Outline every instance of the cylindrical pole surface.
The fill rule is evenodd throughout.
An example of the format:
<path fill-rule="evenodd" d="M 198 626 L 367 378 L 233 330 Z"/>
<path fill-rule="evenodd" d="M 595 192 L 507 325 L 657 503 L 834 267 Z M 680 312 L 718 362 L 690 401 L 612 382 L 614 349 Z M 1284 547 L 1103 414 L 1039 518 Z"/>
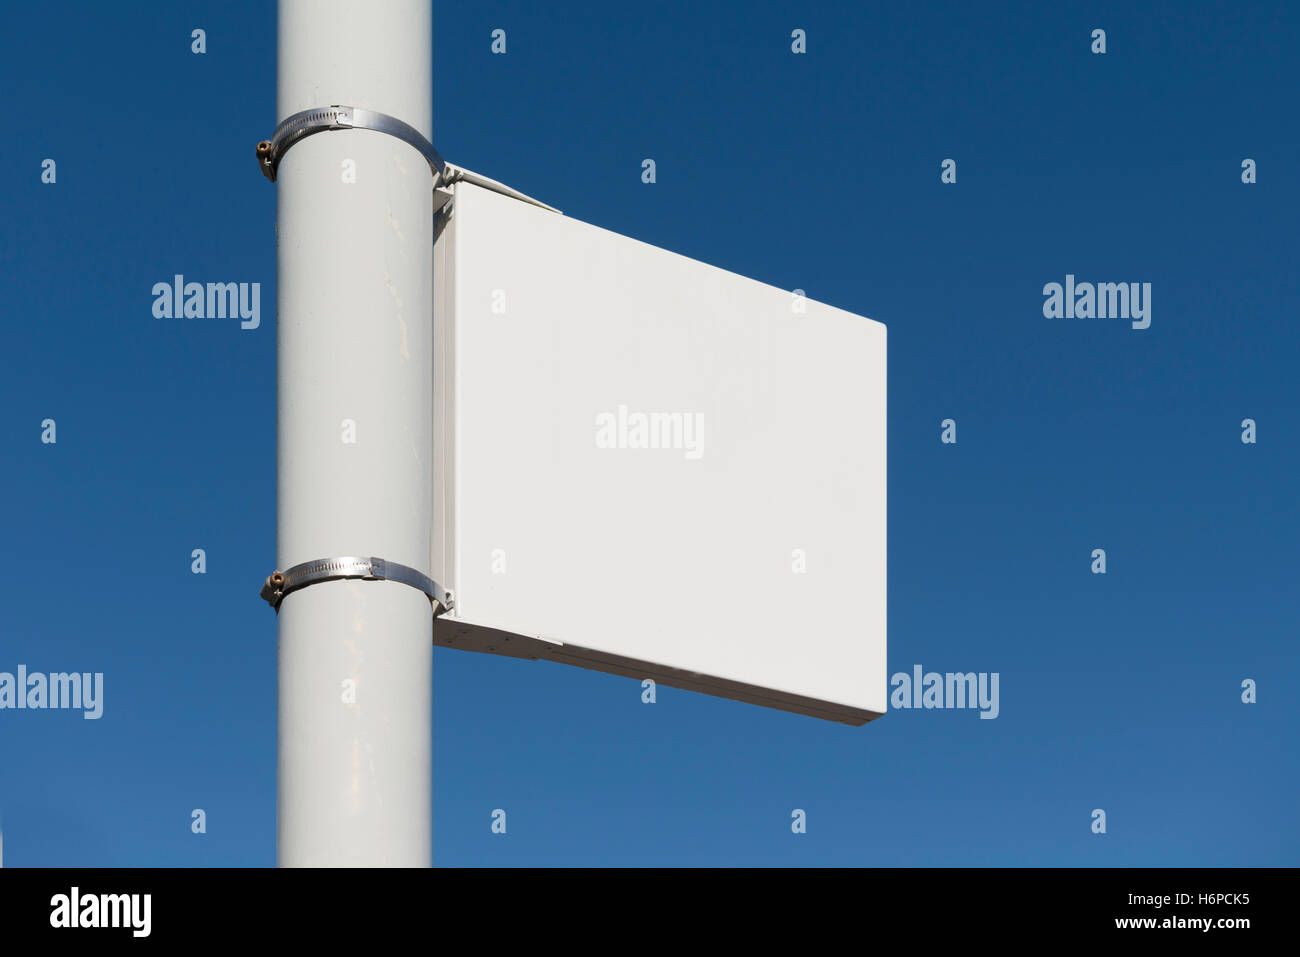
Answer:
<path fill-rule="evenodd" d="M 305 137 L 285 152 L 278 170 L 278 568 L 319 559 L 375 556 L 429 573 L 432 434 L 432 177 L 426 161 L 414 147 L 384 132 L 339 129 Z M 278 863 L 282 866 L 428 866 L 431 862 L 431 723 L 432 615 L 430 600 L 413 586 L 387 581 L 344 580 L 312 584 L 286 595 L 279 611 Z M 432 139 L 431 14 L 429 0 L 279 0 L 278 120 L 308 109 L 339 104 L 393 115 Z"/>

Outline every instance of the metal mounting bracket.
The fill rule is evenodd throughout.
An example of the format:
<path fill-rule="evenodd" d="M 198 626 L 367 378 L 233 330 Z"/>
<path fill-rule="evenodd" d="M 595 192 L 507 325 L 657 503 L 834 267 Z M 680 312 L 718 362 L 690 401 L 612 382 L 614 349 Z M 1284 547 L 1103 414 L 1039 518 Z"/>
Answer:
<path fill-rule="evenodd" d="M 289 148 L 303 138 L 324 131 L 344 129 L 367 129 L 392 135 L 415 147 L 425 158 L 436 178 L 446 176 L 446 165 L 436 149 L 419 131 L 397 118 L 371 110 L 339 105 L 307 110 L 289 116 L 277 126 L 271 138 L 258 143 L 256 149 L 257 160 L 262 173 L 272 182 L 276 181 L 279 163 Z"/>
<path fill-rule="evenodd" d="M 414 587 L 428 596 L 435 606 L 434 617 L 454 607 L 454 600 L 451 592 L 414 568 L 375 557 L 341 557 L 312 561 L 296 565 L 283 572 L 277 570 L 266 579 L 259 595 L 277 611 L 284 596 L 295 590 L 318 582 L 343 579 L 385 580 L 398 582 Z"/>

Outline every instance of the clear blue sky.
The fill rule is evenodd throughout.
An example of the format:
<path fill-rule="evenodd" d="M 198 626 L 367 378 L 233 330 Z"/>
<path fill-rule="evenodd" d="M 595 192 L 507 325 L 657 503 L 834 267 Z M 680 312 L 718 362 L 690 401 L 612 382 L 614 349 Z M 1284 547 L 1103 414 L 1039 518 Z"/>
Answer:
<path fill-rule="evenodd" d="M 858 729 L 664 688 L 649 707 L 632 679 L 439 649 L 435 655 L 435 862 L 441 864 L 1296 865 L 1297 573 L 1300 544 L 1297 354 L 1300 170 L 1294 4 L 517 3 L 435 5 L 435 143 L 446 157 L 548 201 L 566 214 L 885 322 L 889 328 L 889 670 L 999 672 L 1000 717 L 959 710 L 897 711 Z M 20 5 L 7 12 L 0 50 L 6 101 L 3 176 L 3 492 L 0 671 L 103 671 L 104 713 L 0 711 L 0 821 L 8 865 L 273 865 L 275 850 L 276 620 L 256 592 L 275 559 L 275 189 L 256 172 L 252 149 L 275 125 L 275 10 L 269 2 Z M 154 319 L 150 287 L 175 275 L 262 283 L 263 325 Z M 1044 318 L 1042 287 L 1066 278 L 1152 283 L 1152 323 Z M 492 809 L 508 810 L 508 834 L 490 834 Z M 957 420 L 958 444 L 941 445 L 939 422 Z M 190 574 L 191 549 L 207 550 L 207 575 Z M 507 30 L 508 54 L 490 54 L 490 31 Z M 206 810 L 208 833 L 190 834 L 190 809 Z M 791 809 L 807 810 L 808 833 L 791 834 Z M 42 419 L 57 420 L 57 445 L 40 443 Z M 1092 29 L 1107 30 L 1107 54 L 1090 54 Z M 1107 834 L 1091 834 L 1091 809 L 1107 810 Z M 1107 575 L 1089 572 L 1095 547 L 1107 549 Z M 207 54 L 189 52 L 194 27 L 207 30 Z M 792 29 L 807 30 L 807 54 L 790 53 Z M 1258 444 L 1241 443 L 1242 419 L 1257 420 Z M 957 184 L 939 182 L 944 158 L 957 160 Z M 657 160 L 658 183 L 640 182 L 644 157 Z M 1241 703 L 1245 678 L 1258 681 L 1258 704 Z M 40 183 L 44 158 L 57 160 L 57 183 Z M 1245 157 L 1257 161 L 1258 183 L 1240 181 Z"/>

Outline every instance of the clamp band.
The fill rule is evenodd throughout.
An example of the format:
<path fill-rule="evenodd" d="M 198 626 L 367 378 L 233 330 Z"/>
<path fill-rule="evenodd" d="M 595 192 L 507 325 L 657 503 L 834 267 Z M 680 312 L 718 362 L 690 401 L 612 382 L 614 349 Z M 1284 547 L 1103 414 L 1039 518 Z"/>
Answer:
<path fill-rule="evenodd" d="M 403 583 L 418 589 L 443 611 L 449 611 L 454 605 L 453 596 L 430 578 L 414 568 L 375 557 L 342 557 L 312 561 L 296 565 L 283 572 L 277 571 L 267 578 L 260 592 L 261 597 L 277 610 L 285 595 L 295 590 L 317 582 L 342 579 L 386 580 Z M 435 617 L 440 613 L 435 607 Z"/>
<path fill-rule="evenodd" d="M 303 138 L 324 131 L 342 129 L 368 129 L 393 135 L 414 147 L 424 156 L 435 176 L 445 176 L 446 166 L 436 149 L 419 131 L 397 118 L 371 110 L 339 105 L 307 110 L 288 116 L 276 128 L 271 139 L 257 143 L 256 151 L 259 167 L 265 176 L 272 182 L 276 181 L 279 163 L 289 148 Z"/>

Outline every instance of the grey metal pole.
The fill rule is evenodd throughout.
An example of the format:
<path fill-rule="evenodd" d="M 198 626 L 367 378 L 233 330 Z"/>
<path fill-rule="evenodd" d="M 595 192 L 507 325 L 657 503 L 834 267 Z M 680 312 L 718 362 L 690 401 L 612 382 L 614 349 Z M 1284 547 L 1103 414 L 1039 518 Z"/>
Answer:
<path fill-rule="evenodd" d="M 396 136 L 371 130 L 338 129 L 302 138 L 283 154 L 278 165 L 278 568 L 340 557 L 374 556 L 428 573 L 430 552 L 432 425 L 432 173 L 421 151 Z M 431 777 L 432 613 L 430 600 L 417 587 L 391 580 L 322 580 L 286 594 L 279 608 L 278 863 L 282 866 L 428 866 L 431 862 Z M 432 138 L 431 10 L 428 0 L 358 3 L 345 0 L 279 0 L 278 118 L 337 104 L 389 115 Z"/>

